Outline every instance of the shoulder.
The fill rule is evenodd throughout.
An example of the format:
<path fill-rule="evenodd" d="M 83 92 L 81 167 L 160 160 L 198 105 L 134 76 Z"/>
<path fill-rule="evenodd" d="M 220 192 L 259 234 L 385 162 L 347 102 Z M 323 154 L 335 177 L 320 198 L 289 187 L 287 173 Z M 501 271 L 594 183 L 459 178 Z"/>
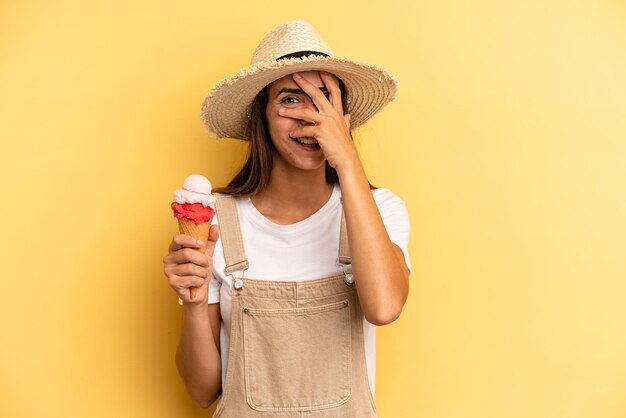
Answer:
<path fill-rule="evenodd" d="M 408 212 L 404 200 L 387 188 L 378 188 L 370 190 L 377 206 L 380 214 L 386 226 L 389 227 L 393 224 L 406 224 L 408 228 Z"/>
<path fill-rule="evenodd" d="M 378 188 L 372 190 L 372 194 L 374 198 L 377 203 L 390 203 L 388 202 L 396 203 L 400 203 L 404 204 L 404 202 L 399 196 L 394 193 L 389 189 L 385 188 Z"/>
<path fill-rule="evenodd" d="M 404 200 L 390 190 L 385 188 L 372 189 L 372 193 L 380 214 L 388 230 L 399 229 L 408 231 L 409 227 L 409 220 L 407 208 Z"/>
<path fill-rule="evenodd" d="M 371 191 L 375 201 L 381 213 L 386 212 L 394 212 L 398 211 L 402 212 L 406 212 L 406 205 L 403 199 L 402 199 L 390 190 L 391 189 L 384 188 L 378 188 Z"/>
<path fill-rule="evenodd" d="M 230 212 L 234 209 L 236 209 L 239 216 L 241 216 L 242 208 L 249 201 L 249 197 L 243 197 L 221 193 L 214 193 L 216 200 L 215 206 L 216 212 L 218 216 L 215 216 L 212 221 L 212 224 L 219 224 L 219 214 L 225 211 Z M 219 205 L 221 211 L 217 209 Z"/>

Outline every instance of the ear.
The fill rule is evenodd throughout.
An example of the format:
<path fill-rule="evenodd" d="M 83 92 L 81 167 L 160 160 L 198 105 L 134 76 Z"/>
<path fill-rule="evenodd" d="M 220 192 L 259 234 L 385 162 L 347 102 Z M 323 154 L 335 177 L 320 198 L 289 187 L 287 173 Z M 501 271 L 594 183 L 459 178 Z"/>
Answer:
<path fill-rule="evenodd" d="M 346 125 L 348 128 L 349 131 L 350 129 L 350 123 L 351 115 L 349 114 L 345 114 L 344 117 L 345 123 L 346 121 Z"/>

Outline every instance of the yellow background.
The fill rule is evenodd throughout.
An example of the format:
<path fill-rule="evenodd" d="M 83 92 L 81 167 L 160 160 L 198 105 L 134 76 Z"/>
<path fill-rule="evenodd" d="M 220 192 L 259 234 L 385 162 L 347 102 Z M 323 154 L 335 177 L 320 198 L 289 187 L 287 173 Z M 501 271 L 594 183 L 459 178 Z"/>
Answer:
<path fill-rule="evenodd" d="M 621 0 L 585 0 L 257 1 L 22 1 L 0 2 L 0 119 L 2 199 L 0 317 L 0 416 L 9 418 L 126 417 L 198 417 L 210 415 L 189 401 L 172 362 L 179 330 L 180 308 L 162 273 L 162 258 L 177 227 L 169 208 L 171 193 L 189 173 L 202 173 L 222 186 L 242 162 L 244 148 L 236 141 L 215 141 L 202 132 L 198 110 L 205 93 L 219 80 L 246 65 L 257 42 L 273 27 L 292 18 L 312 21 L 336 53 L 379 64 L 399 76 L 399 98 L 355 135 L 372 183 L 390 188 L 407 201 L 412 224 L 410 248 L 413 265 L 411 295 L 400 320 L 378 330 L 377 401 L 381 418 L 620 418 L 626 416 L 626 7 Z"/>

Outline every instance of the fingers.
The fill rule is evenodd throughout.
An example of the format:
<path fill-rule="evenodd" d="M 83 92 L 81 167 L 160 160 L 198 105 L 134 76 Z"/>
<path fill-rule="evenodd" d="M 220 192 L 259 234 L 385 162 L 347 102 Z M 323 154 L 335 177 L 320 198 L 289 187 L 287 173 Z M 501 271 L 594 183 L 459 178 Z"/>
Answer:
<path fill-rule="evenodd" d="M 203 267 L 207 267 L 209 263 L 207 254 L 203 250 L 203 252 L 190 248 L 182 248 L 167 255 L 164 259 L 164 263 L 169 264 L 177 264 L 192 263 L 199 266 Z"/>
<path fill-rule="evenodd" d="M 196 298 L 192 301 L 190 297 L 190 288 L 206 288 L 211 272 L 211 265 L 209 257 L 206 253 L 190 248 L 182 248 L 167 255 L 164 259 L 164 272 L 169 284 L 177 293 L 184 302 L 194 302 Z"/>
<path fill-rule="evenodd" d="M 175 235 L 171 242 L 169 252 L 163 259 L 165 273 L 168 277 L 172 275 L 183 276 L 190 276 L 197 275 L 201 277 L 206 277 L 210 268 L 212 255 L 217 237 L 218 232 L 216 226 L 210 229 L 210 238 L 212 233 L 213 240 L 209 240 L 206 251 L 203 249 L 204 243 L 188 235 L 181 234 Z"/>
<path fill-rule="evenodd" d="M 174 236 L 170 244 L 168 253 L 163 259 L 165 275 L 168 279 L 169 285 L 173 288 L 184 303 L 206 303 L 208 281 L 211 274 L 213 252 L 219 236 L 219 229 L 217 225 L 212 225 L 209 230 L 209 238 L 205 249 L 205 243 L 191 236 L 183 234 L 178 234 Z M 191 299 L 191 288 L 199 288 L 195 298 Z"/>
<path fill-rule="evenodd" d="M 205 280 L 211 274 L 211 267 L 208 262 L 208 257 L 204 254 L 197 252 L 197 253 L 202 259 L 197 265 L 193 262 L 176 262 L 173 260 L 174 256 L 169 256 L 164 259 L 164 274 L 169 280 L 172 286 L 176 285 L 178 286 L 182 285 L 177 280 L 196 277 Z M 189 249 L 180 251 L 190 251 Z"/>
<path fill-rule="evenodd" d="M 319 88 L 315 86 L 296 72 L 292 76 L 294 80 L 302 89 L 312 100 L 319 112 L 329 113 L 330 109 L 333 109 L 333 107 L 325 96 Z"/>
<path fill-rule="evenodd" d="M 317 138 L 318 131 L 318 127 L 316 126 L 306 126 L 294 130 L 288 133 L 291 138 L 299 138 L 304 137 Z"/>
<path fill-rule="evenodd" d="M 216 243 L 219 237 L 219 227 L 216 223 L 215 225 L 212 225 L 209 230 L 209 234 L 208 239 L 211 244 L 211 241 L 214 245 Z"/>
<path fill-rule="evenodd" d="M 317 112 L 310 109 L 294 109 L 282 108 L 278 110 L 279 115 L 290 118 L 301 120 L 313 124 L 317 124 L 321 123 L 325 116 Z"/>
<path fill-rule="evenodd" d="M 337 78 L 333 75 L 323 71 L 319 72 L 321 78 L 329 93 L 330 101 L 335 110 L 341 114 L 343 114 L 343 108 L 341 92 Z"/>
<path fill-rule="evenodd" d="M 176 276 L 178 277 L 173 277 L 170 284 L 174 287 L 181 290 L 186 289 L 192 287 L 201 287 L 204 283 L 208 279 L 197 276 Z"/>
<path fill-rule="evenodd" d="M 181 299 L 185 302 L 191 302 L 190 293 L 190 288 L 203 288 L 208 281 L 208 278 L 204 278 L 196 276 L 177 276 L 173 275 L 168 277 L 168 281 L 170 286 L 174 289 Z"/>
<path fill-rule="evenodd" d="M 189 287 L 201 287 L 208 283 L 210 275 L 210 269 L 190 263 L 184 264 L 170 264 L 166 265 L 164 271 L 170 286 L 178 293 L 180 297 L 184 299 L 183 296 L 189 296 Z"/>
<path fill-rule="evenodd" d="M 200 248 L 204 246 L 204 242 L 193 237 L 188 235 L 182 234 L 178 234 L 173 237 L 168 250 L 171 252 L 179 250 L 182 248 Z"/>
<path fill-rule="evenodd" d="M 219 237 L 219 226 L 217 224 L 210 226 L 206 250 L 205 249 L 205 254 L 212 259 L 212 258 L 215 248 L 217 242 Z"/>
<path fill-rule="evenodd" d="M 318 139 L 323 135 L 320 136 L 320 132 L 324 131 L 326 125 L 320 123 L 313 125 L 303 126 L 294 130 L 289 132 L 290 137 L 295 138 L 306 137 L 310 137 Z M 346 113 L 343 117 L 343 123 L 345 124 L 345 128 L 341 126 L 341 129 L 347 129 L 348 133 L 350 130 L 350 125 L 351 115 Z M 296 116 L 303 111 L 297 110 L 292 110 L 290 109 L 285 116 L 292 115 Z M 320 119 L 322 121 L 327 118 L 332 123 L 337 120 L 326 116 L 322 116 Z M 342 124 L 338 120 L 337 123 Z M 298 117 L 295 118 L 299 119 Z"/>
<path fill-rule="evenodd" d="M 186 276 L 187 277 L 197 277 L 205 279 L 210 273 L 207 267 L 200 266 L 192 263 L 186 263 L 182 264 L 176 264 L 169 267 L 168 272 L 172 275 L 180 277 Z"/>

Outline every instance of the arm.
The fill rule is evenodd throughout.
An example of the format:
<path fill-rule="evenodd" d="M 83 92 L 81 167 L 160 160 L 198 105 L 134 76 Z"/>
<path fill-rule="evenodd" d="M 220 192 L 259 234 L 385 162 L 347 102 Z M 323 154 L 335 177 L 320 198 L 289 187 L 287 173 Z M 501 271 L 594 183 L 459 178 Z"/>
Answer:
<path fill-rule="evenodd" d="M 403 253 L 398 246 L 391 242 L 384 225 L 360 162 L 357 158 L 352 165 L 344 164 L 337 170 L 342 188 L 342 197 L 356 287 L 364 314 L 367 320 L 376 325 L 388 324 L 398 318 L 408 296 L 409 284 L 409 276 Z"/>
<path fill-rule="evenodd" d="M 315 138 L 321 147 L 328 162 L 337 171 L 341 186 L 355 281 L 363 313 L 368 321 L 377 325 L 387 324 L 395 320 L 400 314 L 408 295 L 409 286 L 408 271 L 401 249 L 392 243 L 389 238 L 376 204 L 350 134 L 350 115 L 343 114 L 339 85 L 335 77 L 320 71 L 320 76 L 329 93 L 328 100 L 321 91 L 305 79 L 294 74 L 294 81 L 311 97 L 318 111 L 307 109 L 280 109 L 279 114 L 307 121 L 310 125 L 297 129 L 289 134 L 295 137 L 306 136 Z"/>
<path fill-rule="evenodd" d="M 221 394 L 221 361 L 219 349 L 219 338 L 221 322 L 219 303 L 210 305 L 205 303 L 201 305 L 183 305 L 183 319 L 182 330 L 176 357 L 176 362 L 178 370 L 192 399 L 202 407 L 209 407 Z"/>
<path fill-rule="evenodd" d="M 219 304 L 208 304 L 208 284 L 212 266 L 212 256 L 218 236 L 218 225 L 213 225 L 210 230 L 206 251 L 198 251 L 204 244 L 190 236 L 180 234 L 175 236 L 170 245 L 168 254 L 164 259 L 164 272 L 171 286 L 183 302 L 183 320 L 180 340 L 176 356 L 176 362 L 179 372 L 192 399 L 202 407 L 209 407 L 221 394 L 221 363 L 219 337 L 221 322 Z M 190 298 L 190 287 L 197 287 L 195 299 Z"/>

